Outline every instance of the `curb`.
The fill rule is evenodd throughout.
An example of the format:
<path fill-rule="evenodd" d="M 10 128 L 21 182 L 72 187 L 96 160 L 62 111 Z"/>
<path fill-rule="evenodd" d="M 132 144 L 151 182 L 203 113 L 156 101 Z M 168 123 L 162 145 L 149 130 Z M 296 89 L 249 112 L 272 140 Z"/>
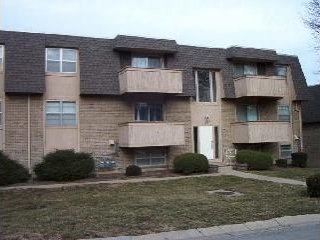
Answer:
<path fill-rule="evenodd" d="M 176 240 L 195 239 L 207 237 L 212 237 L 224 235 L 232 236 L 232 235 L 249 233 L 253 231 L 258 231 L 279 230 L 285 228 L 295 227 L 299 226 L 316 224 L 320 224 L 320 214 L 310 214 L 308 215 L 288 216 L 262 221 L 249 222 L 241 224 L 237 224 L 217 226 L 206 228 L 189 229 L 189 230 L 174 231 L 157 233 L 138 236 L 122 236 L 116 237 L 98 238 L 90 239 L 93 240 Z M 87 238 L 82 240 L 88 240 Z"/>

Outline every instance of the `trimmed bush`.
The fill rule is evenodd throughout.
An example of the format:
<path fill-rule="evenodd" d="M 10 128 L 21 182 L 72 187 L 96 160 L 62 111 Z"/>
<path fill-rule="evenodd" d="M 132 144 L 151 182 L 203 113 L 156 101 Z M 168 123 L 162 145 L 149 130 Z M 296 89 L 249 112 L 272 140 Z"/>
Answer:
<path fill-rule="evenodd" d="M 141 175 L 142 171 L 140 167 L 135 165 L 129 165 L 126 169 L 126 176 L 137 176 Z"/>
<path fill-rule="evenodd" d="M 25 167 L 17 162 L 12 160 L 5 154 L 1 151 L 0 152 L 0 185 L 3 186 L 12 184 L 16 183 L 25 182 L 29 180 L 30 179 L 30 175 Z"/>
<path fill-rule="evenodd" d="M 288 163 L 287 165 L 287 159 L 277 159 L 276 161 L 276 165 L 279 167 L 287 168 Z"/>
<path fill-rule="evenodd" d="M 188 174 L 204 172 L 208 172 L 209 168 L 209 165 L 208 160 L 205 155 L 201 154 L 193 153 L 186 153 L 176 157 L 173 164 L 174 172 L 179 173 Z"/>
<path fill-rule="evenodd" d="M 57 150 L 54 152 L 48 153 L 43 159 L 43 161 L 35 166 L 34 171 L 37 176 L 37 180 L 56 181 L 72 181 L 89 177 L 91 175 L 95 168 L 94 160 L 91 154 L 82 152 L 77 153 L 73 150 Z"/>
<path fill-rule="evenodd" d="M 304 168 L 307 166 L 307 154 L 303 152 L 296 152 L 291 154 L 292 158 L 292 166 Z"/>
<path fill-rule="evenodd" d="M 250 150 L 240 150 L 236 155 L 236 162 L 241 164 L 246 163 L 248 164 L 248 169 L 251 170 L 266 170 L 270 168 L 273 164 L 273 160 L 271 154 L 263 152 L 256 151 Z"/>
<path fill-rule="evenodd" d="M 320 174 L 314 174 L 316 175 L 309 176 L 306 180 L 307 187 L 307 191 L 310 197 L 320 197 Z"/>

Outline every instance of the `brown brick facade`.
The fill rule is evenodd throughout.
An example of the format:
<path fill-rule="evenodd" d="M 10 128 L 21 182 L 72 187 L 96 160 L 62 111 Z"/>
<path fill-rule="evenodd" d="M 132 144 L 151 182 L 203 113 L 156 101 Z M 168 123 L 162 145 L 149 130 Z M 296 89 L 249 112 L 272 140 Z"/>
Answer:
<path fill-rule="evenodd" d="M 305 152 L 308 154 L 308 166 L 313 167 L 320 167 L 320 123 L 309 123 L 303 125 L 303 135 Z"/>

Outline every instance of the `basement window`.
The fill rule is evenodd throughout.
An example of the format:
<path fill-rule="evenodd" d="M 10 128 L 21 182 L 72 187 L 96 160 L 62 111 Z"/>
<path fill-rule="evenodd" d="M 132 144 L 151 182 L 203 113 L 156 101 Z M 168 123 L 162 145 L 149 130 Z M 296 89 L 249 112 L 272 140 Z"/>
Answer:
<path fill-rule="evenodd" d="M 76 104 L 75 102 L 67 101 L 47 101 L 46 104 L 46 125 L 49 126 L 75 126 L 76 124 Z"/>
<path fill-rule="evenodd" d="M 46 48 L 46 71 L 49 72 L 73 73 L 76 73 L 77 69 L 77 50 L 73 49 L 59 48 Z"/>
<path fill-rule="evenodd" d="M 166 155 L 164 150 L 139 150 L 135 151 L 135 164 L 139 166 L 143 166 L 147 167 L 148 166 L 161 166 L 165 165 L 166 161 Z"/>
<path fill-rule="evenodd" d="M 280 158 L 282 159 L 286 159 L 291 158 L 292 148 L 291 150 L 291 145 L 280 145 Z"/>

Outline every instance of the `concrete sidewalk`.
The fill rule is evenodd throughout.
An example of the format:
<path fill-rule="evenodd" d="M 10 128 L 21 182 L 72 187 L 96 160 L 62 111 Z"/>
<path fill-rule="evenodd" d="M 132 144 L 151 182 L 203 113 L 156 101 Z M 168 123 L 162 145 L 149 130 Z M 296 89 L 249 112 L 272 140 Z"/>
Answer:
<path fill-rule="evenodd" d="M 103 184 L 114 184 L 133 183 L 148 182 L 152 182 L 172 180 L 192 178 L 207 177 L 219 176 L 224 175 L 228 175 L 235 176 L 243 178 L 259 180 L 264 181 L 268 181 L 277 183 L 286 184 L 305 186 L 305 182 L 290 179 L 274 177 L 270 177 L 261 175 L 244 172 L 232 170 L 230 166 L 226 166 L 221 168 L 220 166 L 219 173 L 214 173 L 194 175 L 183 176 L 165 177 L 159 178 L 151 177 L 141 178 L 137 178 L 121 180 L 110 180 L 96 181 L 80 182 L 60 183 L 37 185 L 27 185 L 4 187 L 0 187 L 0 191 L 11 190 L 15 190 L 38 189 L 52 189 L 57 188 L 83 186 Z"/>
<path fill-rule="evenodd" d="M 139 236 L 125 236 L 102 238 L 96 238 L 91 240 L 193 240 L 223 239 L 248 239 L 250 238 L 245 236 L 251 236 L 251 239 L 286 239 L 286 233 L 294 231 L 298 233 L 303 230 L 306 233 L 299 234 L 297 239 L 301 239 L 308 240 L 303 238 L 303 234 L 310 236 L 308 239 L 320 239 L 320 214 L 311 214 L 309 215 L 289 216 L 278 218 L 276 218 L 264 221 L 249 222 L 242 224 L 227 225 L 205 228 L 201 228 L 178 231 L 164 232 L 155 234 L 151 234 Z M 263 233 L 269 232 L 270 238 L 262 237 L 258 237 Z M 310 234 L 310 230 L 314 231 Z M 284 237 L 280 235 L 284 233 Z"/>

